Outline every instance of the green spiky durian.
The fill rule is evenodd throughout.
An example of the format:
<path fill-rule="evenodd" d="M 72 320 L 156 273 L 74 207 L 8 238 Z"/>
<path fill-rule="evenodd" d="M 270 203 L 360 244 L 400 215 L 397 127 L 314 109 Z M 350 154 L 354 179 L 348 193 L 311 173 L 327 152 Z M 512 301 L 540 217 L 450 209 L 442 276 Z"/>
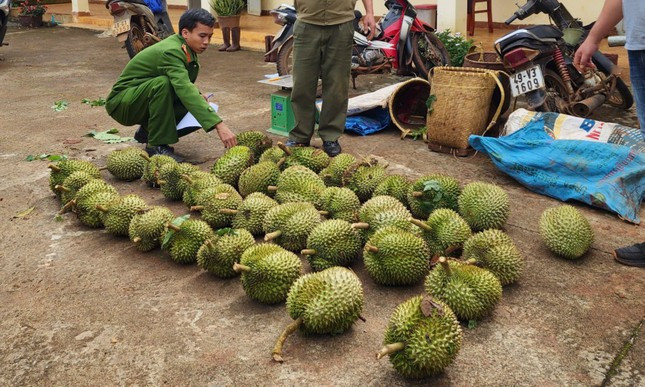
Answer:
<path fill-rule="evenodd" d="M 307 240 L 307 248 L 300 252 L 306 256 L 314 271 L 320 271 L 333 266 L 349 266 L 358 256 L 362 247 L 361 239 L 359 235 L 347 221 L 334 219 L 325 221 L 316 226 L 311 232 Z"/>
<path fill-rule="evenodd" d="M 474 231 L 483 230 L 494 228 L 502 228 L 505 224 L 509 215 L 510 209 L 509 199 L 507 193 L 499 186 L 492 184 L 480 182 L 474 182 L 465 186 L 458 200 L 458 206 L 459 212 L 468 223 Z"/>
<path fill-rule="evenodd" d="M 172 223 L 168 223 L 166 232 L 173 232 L 168 240 L 167 244 L 163 247 L 169 250 L 171 258 L 177 263 L 186 264 L 197 262 L 197 252 L 206 240 L 212 239 L 216 236 L 210 226 L 205 221 L 194 219 L 187 219 L 178 226 Z"/>
<path fill-rule="evenodd" d="M 256 160 L 268 149 L 271 147 L 273 142 L 264 132 L 250 130 L 239 133 L 236 135 L 237 145 L 245 146 L 249 148 L 253 153 Z"/>
<path fill-rule="evenodd" d="M 375 232 L 384 227 L 389 226 L 395 226 L 406 231 L 416 231 L 411 225 L 409 221 L 411 214 L 403 204 L 392 196 L 376 196 L 363 204 L 358 213 L 358 222 L 353 225 L 353 227 L 359 229 L 363 240 L 365 241 L 371 237 Z"/>
<path fill-rule="evenodd" d="M 343 185 L 342 179 L 343 175 L 348 169 L 351 166 L 357 161 L 353 155 L 345 153 L 342 153 L 332 158 L 328 166 L 320 171 L 319 175 L 327 186 L 330 187 L 334 186 L 339 187 Z"/>
<path fill-rule="evenodd" d="M 437 255 L 444 256 L 448 255 L 453 251 L 461 248 L 463 244 L 471 235 L 471 230 L 467 222 L 457 213 L 450 209 L 443 208 L 435 210 L 431 213 L 427 221 L 424 222 L 413 218 L 412 222 L 421 228 L 425 240 L 430 250 L 431 255 Z"/>
<path fill-rule="evenodd" d="M 117 190 L 111 185 L 102 180 L 98 179 L 94 179 L 89 182 L 81 187 L 77 192 L 75 199 L 69 202 L 65 207 L 72 205 L 77 208 L 79 203 L 88 202 L 89 197 L 99 192 L 107 192 L 112 193 L 116 197 L 118 194 Z M 90 210 L 90 206 L 91 205 L 87 204 L 85 210 L 88 211 Z M 92 210 L 94 211 L 97 209 L 92 206 Z"/>
<path fill-rule="evenodd" d="M 188 184 L 182 196 L 183 203 L 190 208 L 191 207 L 197 205 L 197 196 L 203 191 L 208 188 L 214 187 L 223 183 L 221 180 L 212 174 L 200 170 L 194 172 L 189 175 L 185 175 L 182 177 Z"/>
<path fill-rule="evenodd" d="M 221 184 L 203 191 L 198 197 L 197 201 L 203 204 L 191 207 L 191 211 L 200 211 L 202 219 L 210 225 L 214 229 L 229 227 L 235 214 L 230 212 L 230 210 L 236 210 L 243 201 L 242 197 L 237 192 L 234 187 L 227 184 Z M 202 199 L 206 194 L 207 198 Z"/>
<path fill-rule="evenodd" d="M 524 262 L 521 254 L 509 236 L 505 233 L 496 229 L 490 229 L 475 234 L 464 242 L 462 258 L 466 260 L 474 259 L 478 264 L 492 272 L 500 281 L 503 286 L 515 282 L 522 274 Z"/>
<path fill-rule="evenodd" d="M 382 285 L 409 285 L 417 283 L 428 273 L 429 265 L 429 250 L 422 238 L 393 226 L 388 226 L 377 230 L 365 245 L 363 257 L 366 269 L 375 282 Z"/>
<path fill-rule="evenodd" d="M 266 213 L 272 208 L 278 206 L 277 202 L 269 197 L 259 192 L 255 192 L 247 196 L 238 207 L 237 210 L 230 210 L 235 214 L 232 223 L 232 228 L 241 228 L 245 229 L 255 236 L 263 233 L 263 223 Z"/>
<path fill-rule="evenodd" d="M 71 174 L 63 181 L 62 185 L 58 185 L 54 188 L 61 193 L 60 196 L 61 202 L 63 205 L 75 199 L 77 194 L 78 190 L 91 181 L 97 179 L 89 173 L 82 171 L 78 171 Z"/>
<path fill-rule="evenodd" d="M 178 164 L 173 158 L 165 155 L 154 155 L 149 158 L 146 154 L 143 158 L 147 161 L 145 165 L 143 174 L 142 179 L 148 185 L 152 187 L 158 187 L 158 181 L 160 177 L 160 168 L 165 164 Z"/>
<path fill-rule="evenodd" d="M 430 174 L 422 177 L 416 180 L 409 189 L 407 197 L 410 208 L 412 213 L 416 218 L 427 219 L 430 213 L 439 208 L 448 208 L 456 211 L 458 208 L 458 199 L 461 192 L 461 188 L 459 182 L 452 177 L 440 174 Z"/>
<path fill-rule="evenodd" d="M 431 296 L 439 299 L 449 305 L 460 320 L 478 320 L 489 314 L 501 298 L 502 288 L 499 279 L 488 270 L 472 265 L 441 257 L 437 266 L 430 272 L 425 281 L 425 290 Z"/>
<path fill-rule="evenodd" d="M 184 192 L 188 186 L 188 182 L 183 178 L 184 174 L 189 176 L 193 173 L 199 170 L 198 167 L 188 163 L 166 163 L 161 166 L 159 170 L 159 178 L 157 182 L 161 187 L 161 193 L 167 198 L 171 200 L 181 200 Z"/>
<path fill-rule="evenodd" d="M 365 202 L 371 198 L 375 189 L 387 176 L 385 166 L 379 165 L 377 159 L 372 159 L 369 161 L 357 162 L 348 168 L 343 175 L 342 180 L 343 185 L 356 193 L 361 202 Z"/>
<path fill-rule="evenodd" d="M 107 161 L 106 165 L 109 172 L 119 180 L 130 181 L 140 179 L 144 172 L 147 162 L 145 158 L 141 155 L 148 155 L 145 151 L 136 147 L 128 147 L 126 148 L 112 151 L 107 157 Z"/>
<path fill-rule="evenodd" d="M 407 195 L 412 183 L 406 176 L 398 175 L 390 175 L 385 178 L 375 189 L 372 196 L 377 196 L 386 195 L 394 197 L 398 200 L 403 204 L 407 206 Z"/>
<path fill-rule="evenodd" d="M 423 378 L 441 373 L 445 368 L 453 362 L 460 348 L 462 339 L 462 330 L 454 313 L 449 306 L 438 300 L 425 296 L 416 296 L 399 305 L 391 316 L 385 333 L 384 346 L 377 355 L 377 359 L 389 354 L 389 360 L 399 374 L 408 378 Z"/>
<path fill-rule="evenodd" d="M 239 176 L 244 170 L 253 165 L 254 159 L 253 153 L 249 147 L 239 145 L 228 149 L 226 153 L 217 160 L 211 168 L 211 172 L 225 183 L 237 187 Z"/>
<path fill-rule="evenodd" d="M 104 191 L 99 191 L 87 196 L 79 197 L 76 201 L 76 211 L 79 221 L 86 226 L 94 228 L 98 228 L 103 226 L 102 213 L 97 207 L 107 207 L 111 202 L 119 197 L 117 193 L 109 190 L 102 190 Z"/>
<path fill-rule="evenodd" d="M 149 251 L 159 246 L 167 224 L 175 219 L 175 215 L 167 207 L 153 206 L 141 213 L 135 215 L 130 222 L 128 232 L 129 238 L 136 245 L 137 249 L 144 252 Z"/>
<path fill-rule="evenodd" d="M 50 189 L 60 198 L 61 193 L 54 188 L 58 185 L 62 185 L 65 179 L 73 173 L 78 171 L 82 171 L 97 179 L 101 178 L 100 172 L 97 166 L 88 161 L 82 160 L 62 160 L 55 164 L 49 164 L 48 167 L 51 171 L 49 181 Z"/>
<path fill-rule="evenodd" d="M 319 207 L 328 218 L 344 220 L 350 222 L 356 222 L 358 219 L 358 212 L 361 206 L 359 199 L 354 192 L 347 188 L 333 187 L 328 187 L 322 191 L 319 203 Z"/>
<path fill-rule="evenodd" d="M 574 207 L 570 205 L 564 205 L 556 207 L 550 208 L 542 213 L 539 223 L 539 229 L 542 239 L 548 248 L 557 255 L 570 259 L 575 259 L 580 257 L 588 251 L 593 243 L 594 239 L 594 233 L 588 220 Z"/>
<path fill-rule="evenodd" d="M 317 174 L 323 169 L 329 165 L 330 161 L 330 157 L 323 150 L 310 147 L 286 147 L 283 143 L 278 143 L 278 146 L 287 154 L 284 164 L 282 165 L 283 169 L 298 165 L 304 166 Z"/>
<path fill-rule="evenodd" d="M 260 192 L 270 196 L 274 193 L 268 190 L 268 186 L 274 186 L 277 184 L 280 174 L 280 170 L 276 163 L 267 161 L 256 164 L 244 170 L 240 175 L 238 183 L 239 193 L 244 197 L 254 192 Z"/>
<path fill-rule="evenodd" d="M 335 266 L 319 272 L 305 275 L 297 279 L 289 291 L 287 299 L 287 309 L 290 316 L 295 321 L 287 327 L 278 340 L 273 350 L 273 360 L 282 362 L 282 348 L 287 337 L 297 329 L 309 334 L 339 334 L 349 329 L 360 316 L 364 302 L 362 284 L 354 272 L 346 268 Z"/>
<path fill-rule="evenodd" d="M 279 177 L 276 186 L 269 187 L 269 190 L 275 192 L 275 198 L 279 203 L 300 202 L 308 202 L 318 206 L 320 198 L 323 191 L 326 187 L 318 175 L 309 169 L 303 166 L 293 166 L 284 170 Z"/>
<path fill-rule="evenodd" d="M 140 197 L 134 194 L 130 194 L 128 195 L 117 198 L 106 206 L 97 206 L 97 208 L 101 213 L 101 219 L 107 231 L 113 235 L 122 236 L 127 236 L 128 234 L 130 222 L 135 215 L 142 212 L 147 206 L 146 202 Z"/>
<path fill-rule="evenodd" d="M 250 247 L 240 258 L 240 263 L 233 265 L 234 270 L 240 273 L 243 289 L 250 298 L 265 304 L 276 304 L 284 301 L 291 286 L 302 273 L 302 264 L 297 255 L 281 248 L 276 250 L 263 244 Z"/>
<path fill-rule="evenodd" d="M 221 229 L 216 232 L 216 237 L 205 242 L 200 248 L 197 253 L 197 262 L 200 267 L 220 278 L 229 278 L 238 275 L 233 269 L 233 264 L 239 262 L 242 255 L 246 250 L 255 244 L 255 239 L 248 231 L 241 229 Z"/>
<path fill-rule="evenodd" d="M 321 221 L 319 212 L 309 203 L 299 202 L 301 203 L 287 203 L 271 208 L 267 213 L 264 219 L 263 226 L 265 233 L 265 241 L 273 241 L 287 250 L 295 252 L 299 252 L 306 247 L 307 239 L 310 233 Z"/>
<path fill-rule="evenodd" d="M 269 161 L 277 164 L 281 159 L 283 162 L 287 155 L 280 147 L 276 146 L 272 146 L 263 152 L 258 161 L 258 163 Z"/>

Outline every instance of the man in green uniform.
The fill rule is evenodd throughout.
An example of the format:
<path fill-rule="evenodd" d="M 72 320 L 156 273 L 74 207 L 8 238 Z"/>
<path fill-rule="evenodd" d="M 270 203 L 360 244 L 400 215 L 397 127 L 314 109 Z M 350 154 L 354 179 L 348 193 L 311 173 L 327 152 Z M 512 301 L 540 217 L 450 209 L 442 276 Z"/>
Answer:
<path fill-rule="evenodd" d="M 338 139 L 344 132 L 348 100 L 348 88 L 350 75 L 354 28 L 353 27 L 355 0 L 294 0 L 298 18 L 294 26 L 293 79 L 293 86 L 291 97 L 295 120 L 295 126 L 290 132 L 287 146 L 308 146 L 314 131 L 316 109 L 315 104 L 316 93 L 319 75 L 322 80 L 322 109 L 320 114 L 318 134 L 323 139 L 323 149 L 332 157 L 342 152 Z M 366 11 L 363 22 L 370 32 L 368 39 L 372 39 L 375 29 L 372 0 L 362 0 Z"/>
<path fill-rule="evenodd" d="M 106 107 L 108 114 L 122 125 L 142 125 L 134 136 L 137 141 L 147 143 L 146 150 L 149 155 L 162 154 L 178 159 L 170 145 L 178 141 L 177 124 L 189 111 L 207 132 L 215 129 L 226 148 L 236 145 L 235 136 L 210 105 L 194 84 L 199 70 L 198 55 L 206 50 L 212 36 L 215 20 L 209 12 L 203 9 L 190 9 L 181 16 L 179 23 L 179 33 L 169 37 L 145 49 L 129 61 L 107 98 Z"/>

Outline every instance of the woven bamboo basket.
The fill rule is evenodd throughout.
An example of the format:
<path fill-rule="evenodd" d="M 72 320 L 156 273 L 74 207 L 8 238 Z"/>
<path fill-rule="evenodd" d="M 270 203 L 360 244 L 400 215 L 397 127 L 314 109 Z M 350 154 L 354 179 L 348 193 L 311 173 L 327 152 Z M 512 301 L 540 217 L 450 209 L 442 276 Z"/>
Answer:
<path fill-rule="evenodd" d="M 491 70 L 502 71 L 505 69 L 504 65 L 499 56 L 496 52 L 487 52 L 483 50 L 483 45 L 477 46 L 472 46 L 467 55 L 465 55 L 463 65 L 464 67 L 475 68 L 482 68 Z"/>
<path fill-rule="evenodd" d="M 411 132 L 426 126 L 426 121 L 427 109 L 426 102 L 430 93 L 430 84 L 427 80 L 420 78 L 413 78 L 402 83 L 392 94 L 389 100 L 389 111 L 392 122 L 402 133 L 402 138 Z"/>

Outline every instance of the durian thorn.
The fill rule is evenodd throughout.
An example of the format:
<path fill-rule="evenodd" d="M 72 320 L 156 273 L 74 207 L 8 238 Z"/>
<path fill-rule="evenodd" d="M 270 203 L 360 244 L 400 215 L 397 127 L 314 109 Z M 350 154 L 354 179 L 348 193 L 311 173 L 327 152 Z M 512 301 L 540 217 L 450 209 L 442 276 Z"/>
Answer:
<path fill-rule="evenodd" d="M 150 160 L 150 158 L 148 154 L 144 153 L 139 153 L 139 155 L 147 161 L 149 162 Z"/>
<path fill-rule="evenodd" d="M 281 149 L 289 156 L 293 153 L 292 152 L 286 145 L 281 142 L 279 142 L 278 141 L 277 146 Z"/>
<path fill-rule="evenodd" d="M 50 164 L 49 163 L 48 168 L 55 172 L 59 172 L 61 169 L 57 165 L 53 164 Z"/>
<path fill-rule="evenodd" d="M 370 245 L 368 242 L 365 246 L 365 249 L 373 253 L 378 253 L 379 251 L 379 250 L 376 246 Z"/>
<path fill-rule="evenodd" d="M 167 183 L 167 181 L 166 180 L 158 179 L 157 182 L 157 184 L 161 186 L 162 185 L 168 184 Z"/>
<path fill-rule="evenodd" d="M 190 211 L 200 211 L 204 210 L 204 206 L 191 206 L 190 209 Z"/>
<path fill-rule="evenodd" d="M 220 214 L 229 215 L 236 215 L 239 211 L 235 209 L 222 208 L 224 209 L 220 209 L 219 212 Z"/>
<path fill-rule="evenodd" d="M 136 237 L 132 239 L 132 242 L 136 244 L 141 242 L 142 238 L 140 237 Z"/>
<path fill-rule="evenodd" d="M 320 215 L 327 216 L 329 215 L 329 211 L 320 210 L 322 211 L 318 211 Z"/>
<path fill-rule="evenodd" d="M 98 204 L 97 206 L 96 204 L 96 209 L 100 211 L 106 213 L 104 212 L 108 212 L 108 209 L 102 205 Z"/>
<path fill-rule="evenodd" d="M 273 192 L 277 191 L 278 187 L 276 186 L 269 185 L 271 186 L 267 186 L 267 191 L 272 192 Z"/>
<path fill-rule="evenodd" d="M 447 275 L 451 275 L 451 270 L 448 261 L 445 257 L 440 257 L 438 261 L 442 266 Z"/>
<path fill-rule="evenodd" d="M 234 263 L 232 267 L 234 271 L 238 273 L 243 272 L 247 272 L 251 271 L 251 268 L 248 266 L 240 264 L 236 262 L 237 263 Z"/>
<path fill-rule="evenodd" d="M 361 222 L 357 222 L 359 223 L 353 223 L 351 226 L 352 228 L 357 229 L 369 229 L 369 224 L 367 223 Z"/>
<path fill-rule="evenodd" d="M 375 357 L 378 359 L 380 359 L 387 355 L 403 350 L 405 348 L 405 344 L 401 342 L 397 342 L 397 343 L 388 344 L 382 347 Z"/>
<path fill-rule="evenodd" d="M 283 165 L 286 160 L 286 159 L 287 158 L 283 157 L 279 159 L 276 163 L 277 166 L 280 167 Z"/>
<path fill-rule="evenodd" d="M 72 207 L 76 205 L 76 200 L 71 200 L 65 204 L 58 213 L 59 214 L 61 215 L 65 213 L 71 209 Z"/>
<path fill-rule="evenodd" d="M 185 180 L 189 185 L 192 185 L 193 183 L 193 179 L 188 175 L 185 174 L 180 177 Z"/>
<path fill-rule="evenodd" d="M 423 192 L 419 191 L 413 191 L 412 194 L 413 197 L 418 198 L 423 196 Z"/>
<path fill-rule="evenodd" d="M 302 317 L 300 317 L 287 326 L 278 339 L 273 349 L 272 354 L 273 360 L 280 363 L 284 361 L 282 357 L 282 348 L 287 338 L 299 328 L 302 323 Z"/>
<path fill-rule="evenodd" d="M 215 248 L 215 247 L 210 239 L 206 241 L 205 244 L 209 249 L 214 250 Z"/>
<path fill-rule="evenodd" d="M 57 185 L 53 188 L 56 190 L 60 192 L 69 192 L 72 190 L 62 185 Z"/>
<path fill-rule="evenodd" d="M 312 255 L 316 254 L 316 250 L 314 249 L 303 249 L 302 251 L 301 249 L 301 254 L 304 255 Z"/>
<path fill-rule="evenodd" d="M 264 241 L 270 241 L 282 235 L 282 231 L 279 230 L 265 234 Z"/>
<path fill-rule="evenodd" d="M 413 224 L 427 231 L 432 231 L 432 228 L 426 223 L 422 221 L 417 219 L 411 218 L 410 221 Z"/>
<path fill-rule="evenodd" d="M 167 226 L 167 228 L 175 231 L 180 231 L 181 229 L 180 227 L 175 225 L 171 223 L 168 223 Z"/>

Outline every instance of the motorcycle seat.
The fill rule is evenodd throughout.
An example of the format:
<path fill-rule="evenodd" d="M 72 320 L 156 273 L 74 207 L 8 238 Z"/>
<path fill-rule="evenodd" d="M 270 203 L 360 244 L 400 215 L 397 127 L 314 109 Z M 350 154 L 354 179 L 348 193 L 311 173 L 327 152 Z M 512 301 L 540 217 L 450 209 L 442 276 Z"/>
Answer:
<path fill-rule="evenodd" d="M 549 38 L 558 39 L 562 37 L 563 33 L 557 28 L 550 25 L 540 25 L 527 28 L 526 29 L 534 34 L 540 38 Z"/>
<path fill-rule="evenodd" d="M 526 45 L 532 46 L 549 45 L 554 43 L 563 36 L 562 32 L 557 28 L 547 25 L 541 25 L 514 31 L 498 39 L 495 43 L 496 49 L 499 45 L 498 52 L 506 52 L 514 48 Z"/>

